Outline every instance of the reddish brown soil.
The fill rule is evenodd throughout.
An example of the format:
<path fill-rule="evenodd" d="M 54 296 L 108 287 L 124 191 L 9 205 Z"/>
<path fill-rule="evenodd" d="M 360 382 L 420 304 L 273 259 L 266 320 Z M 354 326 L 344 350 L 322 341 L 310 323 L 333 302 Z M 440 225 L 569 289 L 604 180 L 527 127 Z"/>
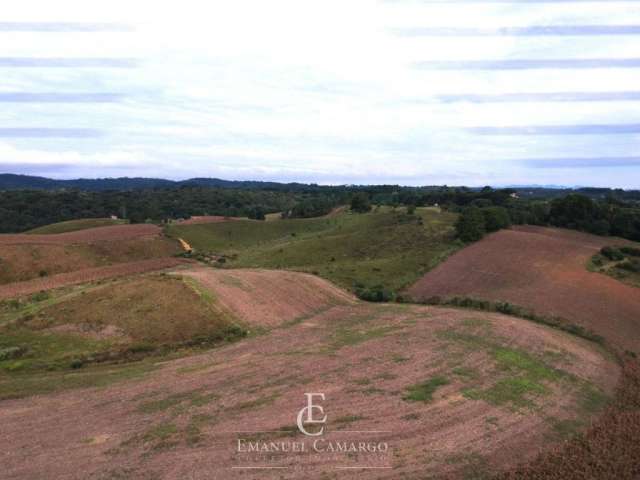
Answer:
<path fill-rule="evenodd" d="M 586 265 L 590 257 L 605 245 L 617 242 L 612 239 L 566 230 L 527 226 L 498 232 L 460 251 L 427 274 L 409 289 L 410 296 L 420 300 L 435 296 L 446 297 L 457 295 L 497 301 L 506 301 L 529 308 L 539 314 L 562 317 L 605 337 L 612 345 L 633 351 L 640 351 L 640 291 L 605 275 L 587 271 Z"/>
<path fill-rule="evenodd" d="M 69 391 L 53 395 L 1 402 L 0 411 L 0 450 L 2 454 L 2 477 L 8 479 L 235 479 L 365 478 L 406 479 L 441 478 L 452 472 L 458 478 L 509 466 L 532 457 L 555 440 L 551 421 L 569 420 L 577 409 L 575 396 L 563 387 L 552 387 L 553 394 L 535 399 L 538 408 L 521 412 L 464 397 L 461 393 L 467 385 L 483 386 L 495 381 L 493 358 L 484 351 L 441 338 L 445 332 L 484 332 L 491 341 L 498 339 L 513 348 L 524 348 L 536 356 L 555 351 L 556 367 L 611 391 L 618 378 L 618 366 L 601 356 L 586 342 L 549 328 L 500 315 L 420 306 L 358 304 L 337 307 L 284 329 L 279 327 L 263 335 L 200 355 L 163 364 L 160 370 L 144 378 L 99 389 Z M 378 457 L 365 454 L 349 455 L 277 454 L 263 458 L 255 454 L 243 458 L 235 452 L 238 438 L 271 441 L 306 441 L 308 449 L 314 439 L 297 433 L 294 419 L 305 403 L 304 392 L 325 392 L 324 407 L 328 420 L 323 441 L 388 442 L 389 454 Z M 405 388 L 437 375 L 446 375 L 450 383 L 436 390 L 430 403 L 403 401 Z M 476 369 L 478 377 L 472 380 L 450 373 L 456 367 Z M 256 465 L 286 467 L 278 470 L 244 470 L 236 468 Z M 364 466 L 393 467 L 389 469 L 338 469 Z M 236 432 L 280 431 L 272 434 L 240 433 Z M 359 338 L 356 333 L 384 332 Z"/>
<path fill-rule="evenodd" d="M 125 263 L 103 267 L 89 268 L 71 272 L 59 274 L 27 281 L 8 284 L 4 285 L 0 285 L 0 299 L 3 299 L 25 295 L 41 291 L 103 279 L 136 274 L 173 267 L 186 262 L 186 260 L 177 258 L 157 258 L 155 259 Z"/>
<path fill-rule="evenodd" d="M 335 305 L 354 304 L 355 298 L 324 279 L 308 274 L 285 271 L 259 270 L 225 270 L 201 267 L 181 271 L 180 274 L 194 278 L 202 285 L 211 291 L 221 306 L 228 309 L 234 316 L 247 323 L 256 326 L 273 327 L 308 316 Z"/>
<path fill-rule="evenodd" d="M 100 227 L 65 233 L 41 235 L 35 234 L 0 234 L 0 245 L 25 245 L 29 244 L 44 245 L 67 245 L 87 243 L 102 241 L 118 241 L 151 236 L 156 236 L 160 234 L 161 230 L 158 226 L 150 224 L 126 224 Z"/>

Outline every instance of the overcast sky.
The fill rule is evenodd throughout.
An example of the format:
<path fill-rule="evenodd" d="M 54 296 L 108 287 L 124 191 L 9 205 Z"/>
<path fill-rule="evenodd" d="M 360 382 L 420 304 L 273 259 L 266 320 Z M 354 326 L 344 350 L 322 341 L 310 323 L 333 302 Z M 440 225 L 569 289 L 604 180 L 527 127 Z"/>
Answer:
<path fill-rule="evenodd" d="M 640 1 L 529 0 L 509 1 L 343 0 L 217 0 L 206 1 L 113 0 L 21 0 L 4 4 L 0 26 L 0 172 L 33 174 L 57 178 L 131 176 L 146 176 L 182 179 L 194 176 L 327 183 L 377 183 L 474 185 L 539 184 L 640 187 Z"/>

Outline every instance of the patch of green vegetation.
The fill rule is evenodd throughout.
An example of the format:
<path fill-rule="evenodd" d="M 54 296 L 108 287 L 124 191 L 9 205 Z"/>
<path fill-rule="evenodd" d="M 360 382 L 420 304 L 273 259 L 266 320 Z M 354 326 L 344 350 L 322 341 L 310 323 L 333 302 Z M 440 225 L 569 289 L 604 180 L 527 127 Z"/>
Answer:
<path fill-rule="evenodd" d="M 408 387 L 407 392 L 402 398 L 406 401 L 418 401 L 426 403 L 432 401 L 434 392 L 440 387 L 450 383 L 447 378 L 438 376 L 439 377 L 434 377 L 421 383 Z"/>
<path fill-rule="evenodd" d="M 156 425 L 143 434 L 143 440 L 148 441 L 154 441 L 158 440 L 163 442 L 178 432 L 176 425 L 172 423 L 161 423 Z"/>
<path fill-rule="evenodd" d="M 474 389 L 463 389 L 463 395 L 467 398 L 477 400 L 483 400 L 493 405 L 499 406 L 510 405 L 518 408 L 527 407 L 531 407 L 535 404 L 528 398 L 533 395 L 544 395 L 549 393 L 549 389 L 540 383 L 527 378 L 518 378 L 511 377 L 499 380 L 492 386 L 487 389 L 482 390 Z"/>
<path fill-rule="evenodd" d="M 443 298 L 436 296 L 427 299 L 420 303 L 430 305 L 438 305 L 451 306 L 469 309 L 501 313 L 525 319 L 533 322 L 538 323 L 567 332 L 593 342 L 605 345 L 605 339 L 601 336 L 579 325 L 571 324 L 565 319 L 558 317 L 541 316 L 526 308 L 506 302 L 495 302 L 467 297 L 462 297 L 456 296 L 449 298 Z"/>
<path fill-rule="evenodd" d="M 491 325 L 480 322 L 462 322 L 459 327 L 436 332 L 437 337 L 450 343 L 462 346 L 469 351 L 485 351 L 493 360 L 497 379 L 490 387 L 466 387 L 462 392 L 467 399 L 482 400 L 497 406 L 505 406 L 514 409 L 532 408 L 536 406 L 535 398 L 549 395 L 552 391 L 548 385 L 564 382 L 575 386 L 578 381 L 575 377 L 560 369 L 548 364 L 549 356 L 536 356 L 522 349 L 504 345 L 501 339 L 492 334 Z M 452 370 L 453 374 L 468 380 L 476 379 L 479 372 L 463 367 L 457 367 Z"/>
<path fill-rule="evenodd" d="M 68 334 L 32 331 L 24 328 L 4 328 L 0 336 L 0 351 L 15 352 L 12 356 L 7 355 L 4 360 L 0 354 L 0 370 L 7 372 L 47 371 L 74 368 L 74 360 L 89 356 L 95 352 L 107 350 L 111 347 L 111 342 L 93 340 L 72 334 Z"/>
<path fill-rule="evenodd" d="M 534 357 L 525 351 L 513 348 L 501 347 L 494 348 L 492 353 L 497 365 L 500 369 L 525 376 L 530 380 L 538 382 L 544 380 L 557 381 L 568 375 L 564 372 L 556 369 L 549 366 L 542 361 Z"/>
<path fill-rule="evenodd" d="M 452 373 L 457 376 L 462 377 L 468 379 L 474 379 L 479 376 L 479 372 L 475 368 L 460 366 L 461 367 L 456 367 L 452 369 Z"/>
<path fill-rule="evenodd" d="M 373 286 L 380 286 L 380 291 L 397 292 L 410 284 L 463 245 L 454 238 L 455 214 L 432 209 L 418 209 L 415 215 L 407 215 L 404 211 L 381 208 L 374 212 L 366 214 L 341 213 L 332 217 L 297 219 L 269 222 L 238 221 L 212 224 L 170 226 L 167 231 L 170 236 L 183 238 L 198 250 L 223 255 L 227 258 L 226 267 L 245 267 L 298 270 L 315 273 L 353 291 L 358 288 L 369 291 Z"/>
<path fill-rule="evenodd" d="M 396 363 L 405 363 L 409 361 L 410 359 L 410 357 L 406 357 L 402 355 L 398 354 L 394 354 L 393 356 L 392 354 L 392 361 Z"/>
<path fill-rule="evenodd" d="M 342 426 L 357 422 L 358 421 L 364 420 L 367 418 L 361 415 L 346 415 L 344 416 L 339 417 L 333 422 L 336 424 Z"/>
<path fill-rule="evenodd" d="M 0 400 L 24 397 L 55 392 L 68 389 L 83 388 L 105 387 L 118 382 L 139 379 L 157 368 L 153 362 L 141 361 L 129 365 L 101 366 L 90 367 L 72 371 L 37 372 L 33 373 L 0 373 Z"/>
<path fill-rule="evenodd" d="M 374 339 L 383 337 L 403 327 L 395 326 L 376 326 L 378 327 L 362 328 L 358 328 L 340 327 L 330 336 L 329 351 L 335 351 L 347 346 L 353 346 Z"/>
<path fill-rule="evenodd" d="M 103 366 L 136 362 L 153 357 L 174 358 L 198 349 L 208 348 L 246 336 L 246 331 L 216 309 L 212 300 L 196 293 L 179 278 L 159 275 L 144 277 L 135 281 L 123 280 L 74 287 L 51 293 L 38 293 L 22 299 L 0 302 L 0 384 L 7 385 L 8 391 L 0 395 L 21 396 L 30 392 L 58 390 L 47 385 L 55 372 L 86 370 L 96 366 Z M 76 381 L 84 376 L 72 375 L 59 385 L 71 386 L 76 384 L 92 386 L 94 382 Z M 175 305 L 174 297 L 180 298 L 180 315 L 166 305 Z M 99 333 L 108 327 L 117 333 L 103 335 Z"/>
<path fill-rule="evenodd" d="M 501 372 L 508 373 L 508 377 L 500 379 L 493 385 L 486 389 L 468 388 L 463 390 L 463 395 L 467 398 L 486 401 L 494 405 L 502 406 L 506 405 L 516 408 L 533 407 L 532 397 L 547 395 L 550 391 L 544 382 L 557 382 L 569 376 L 562 371 L 549 366 L 539 359 L 522 350 L 499 345 L 486 338 L 458 332 L 447 332 L 449 337 L 479 346 L 489 353 L 494 359 L 496 368 Z"/>
<path fill-rule="evenodd" d="M 585 382 L 580 387 L 579 406 L 584 413 L 592 415 L 601 411 L 607 404 L 610 400 L 609 396 L 603 393 L 600 389 L 593 385 Z"/>
<path fill-rule="evenodd" d="M 554 433 L 559 437 L 564 440 L 570 439 L 581 431 L 586 425 L 584 421 L 579 419 L 571 419 L 559 420 L 554 418 L 550 420 Z"/>
<path fill-rule="evenodd" d="M 198 414 L 191 417 L 190 421 L 185 429 L 185 438 L 187 445 L 192 446 L 198 445 L 203 441 L 204 437 L 201 430 L 203 426 L 214 421 L 214 416 L 207 414 Z"/>
<path fill-rule="evenodd" d="M 354 384 L 359 385 L 368 385 L 372 383 L 372 380 L 369 378 L 361 378 L 359 379 L 355 379 L 353 382 Z"/>
<path fill-rule="evenodd" d="M 66 221 L 47 225 L 30 230 L 24 233 L 31 234 L 55 234 L 78 231 L 86 229 L 107 226 L 125 224 L 129 222 L 127 220 L 104 218 L 96 218 L 94 219 L 83 219 Z"/>
<path fill-rule="evenodd" d="M 640 287 L 640 261 L 638 253 L 640 248 L 630 246 L 618 247 L 604 246 L 601 251 L 590 258 L 587 264 L 588 271 L 602 273 L 622 282 L 635 287 Z"/>

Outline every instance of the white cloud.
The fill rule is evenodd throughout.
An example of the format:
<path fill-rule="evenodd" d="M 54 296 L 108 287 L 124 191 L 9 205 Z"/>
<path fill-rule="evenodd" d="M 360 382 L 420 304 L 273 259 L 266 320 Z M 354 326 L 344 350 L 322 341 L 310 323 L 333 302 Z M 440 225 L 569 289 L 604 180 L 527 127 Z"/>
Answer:
<path fill-rule="evenodd" d="M 439 180 L 459 183 L 512 182 L 555 175 L 559 184 L 566 178 L 557 172 L 531 171 L 508 159 L 627 155 L 638 146 L 638 138 L 480 138 L 458 130 L 463 127 L 489 125 L 640 123 L 637 102 L 522 104 L 417 103 L 420 99 L 446 93 L 482 93 L 592 91 L 628 91 L 637 89 L 637 70 L 549 71 L 421 71 L 411 67 L 414 62 L 429 60 L 539 58 L 640 57 L 638 36 L 580 37 L 401 38 L 392 34 L 394 28 L 431 27 L 488 27 L 542 25 L 640 24 L 640 6 L 622 3 L 540 4 L 464 4 L 451 5 L 361 0 L 312 2 L 297 0 L 137 1 L 112 0 L 108 2 L 22 0 L 5 6 L 4 21 L 115 22 L 133 24 L 133 33 L 0 33 L 3 56 L 138 57 L 142 63 L 135 69 L 2 69 L 4 91 L 51 92 L 114 92 L 128 95 L 122 103 L 96 105 L 2 104 L 0 127 L 96 128 L 106 131 L 105 139 L 76 141 L 14 140 L 0 146 L 0 164 L 68 165 L 59 175 L 81 174 L 91 176 L 146 169 L 154 175 L 222 175 L 232 178 L 256 175 L 326 181 L 331 178 L 365 182 L 384 181 L 385 175 L 411 183 L 429 183 Z M 592 175 L 582 171 L 584 183 L 631 182 L 617 170 L 603 173 L 602 168 Z"/>

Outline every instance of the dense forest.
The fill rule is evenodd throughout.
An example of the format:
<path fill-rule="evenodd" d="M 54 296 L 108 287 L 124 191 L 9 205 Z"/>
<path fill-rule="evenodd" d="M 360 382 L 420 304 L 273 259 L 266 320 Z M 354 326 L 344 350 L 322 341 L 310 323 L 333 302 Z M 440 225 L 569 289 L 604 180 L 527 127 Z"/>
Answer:
<path fill-rule="evenodd" d="M 602 235 L 613 235 L 640 241 L 640 191 L 596 188 L 568 189 L 553 189 L 537 187 L 494 189 L 490 187 L 476 188 L 443 186 L 403 187 L 395 185 L 360 186 L 321 186 L 313 184 L 231 181 L 215 179 L 193 179 L 180 182 L 140 178 L 59 181 L 37 177 L 3 174 L 0 178 L 0 233 L 22 232 L 44 225 L 73 219 L 117 216 L 135 223 L 164 221 L 200 215 L 244 216 L 261 220 L 269 213 L 281 212 L 284 218 L 304 218 L 324 215 L 339 205 L 351 204 L 355 212 L 367 212 L 371 205 L 407 206 L 411 208 L 436 205 L 461 214 L 457 230 L 464 241 L 476 241 L 486 233 L 515 224 L 549 225 L 580 230 Z"/>

